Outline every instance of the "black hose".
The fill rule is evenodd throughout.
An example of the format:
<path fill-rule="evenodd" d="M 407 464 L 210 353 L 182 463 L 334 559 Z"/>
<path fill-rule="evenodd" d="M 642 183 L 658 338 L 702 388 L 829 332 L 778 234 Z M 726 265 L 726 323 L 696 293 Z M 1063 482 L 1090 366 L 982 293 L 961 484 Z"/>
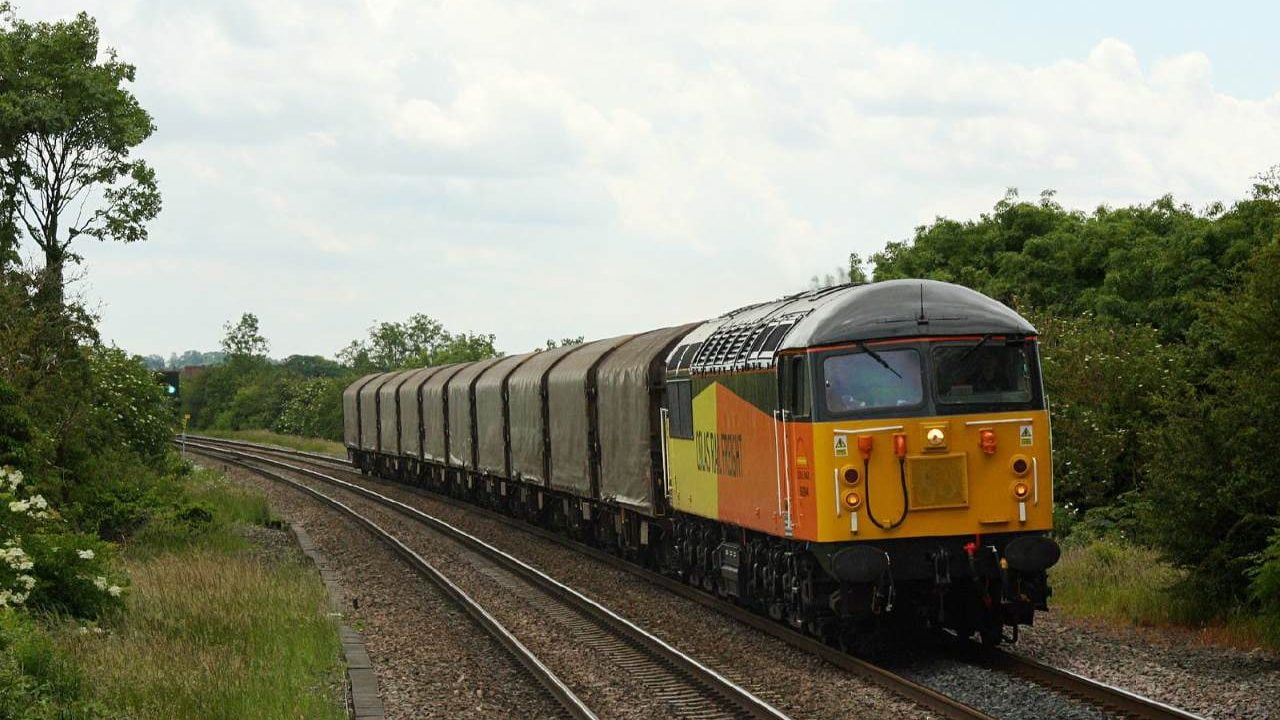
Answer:
<path fill-rule="evenodd" d="M 901 514 L 896 521 L 890 524 L 884 524 L 877 520 L 872 510 L 870 490 L 869 463 L 869 458 L 864 459 L 864 471 L 863 475 L 866 488 L 867 515 L 874 525 L 885 531 L 892 530 L 898 527 L 904 522 L 908 512 L 908 500 L 905 479 L 905 458 L 899 457 L 900 469 L 900 481 L 903 499 L 903 505 Z"/>

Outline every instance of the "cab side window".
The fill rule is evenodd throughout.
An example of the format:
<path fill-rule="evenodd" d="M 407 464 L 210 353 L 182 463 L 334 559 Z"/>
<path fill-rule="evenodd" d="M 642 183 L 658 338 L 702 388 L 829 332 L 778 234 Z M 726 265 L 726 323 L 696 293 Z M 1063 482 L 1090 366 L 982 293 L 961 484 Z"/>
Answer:
<path fill-rule="evenodd" d="M 812 410 L 812 399 L 808 355 L 793 355 L 784 357 L 781 366 L 781 400 L 781 405 L 793 418 L 807 418 L 811 416 Z"/>
<path fill-rule="evenodd" d="M 691 382 L 687 379 L 667 382 L 667 400 L 669 428 L 670 436 L 674 438 L 690 439 L 694 438 L 692 411 L 692 405 Z"/>

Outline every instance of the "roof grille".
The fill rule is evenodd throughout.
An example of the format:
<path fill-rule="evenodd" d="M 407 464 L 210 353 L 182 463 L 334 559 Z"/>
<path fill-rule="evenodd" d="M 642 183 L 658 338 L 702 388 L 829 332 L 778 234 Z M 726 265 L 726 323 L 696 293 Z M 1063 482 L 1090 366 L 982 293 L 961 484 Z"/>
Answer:
<path fill-rule="evenodd" d="M 770 367 L 775 353 L 788 332 L 808 311 L 777 316 L 768 316 L 741 323 L 726 323 L 715 330 L 699 347 L 691 346 L 679 358 L 680 369 L 687 367 L 690 373 L 711 373 Z"/>

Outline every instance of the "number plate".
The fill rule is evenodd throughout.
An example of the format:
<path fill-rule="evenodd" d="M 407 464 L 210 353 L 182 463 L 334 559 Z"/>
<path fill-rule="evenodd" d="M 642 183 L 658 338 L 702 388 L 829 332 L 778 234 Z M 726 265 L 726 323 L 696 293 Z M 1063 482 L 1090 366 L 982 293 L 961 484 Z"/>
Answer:
<path fill-rule="evenodd" d="M 964 507 L 968 506 L 965 458 L 963 454 L 953 455 L 907 458 L 907 478 L 909 505 L 911 509 L 930 509 Z"/>

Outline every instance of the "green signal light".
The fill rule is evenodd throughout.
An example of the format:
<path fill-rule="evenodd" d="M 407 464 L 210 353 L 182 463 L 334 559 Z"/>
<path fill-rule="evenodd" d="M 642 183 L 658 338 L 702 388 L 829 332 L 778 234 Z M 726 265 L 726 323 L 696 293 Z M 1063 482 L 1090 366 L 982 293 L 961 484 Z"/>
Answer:
<path fill-rule="evenodd" d="M 173 384 L 166 385 L 167 395 L 176 395 L 177 389 Z"/>

